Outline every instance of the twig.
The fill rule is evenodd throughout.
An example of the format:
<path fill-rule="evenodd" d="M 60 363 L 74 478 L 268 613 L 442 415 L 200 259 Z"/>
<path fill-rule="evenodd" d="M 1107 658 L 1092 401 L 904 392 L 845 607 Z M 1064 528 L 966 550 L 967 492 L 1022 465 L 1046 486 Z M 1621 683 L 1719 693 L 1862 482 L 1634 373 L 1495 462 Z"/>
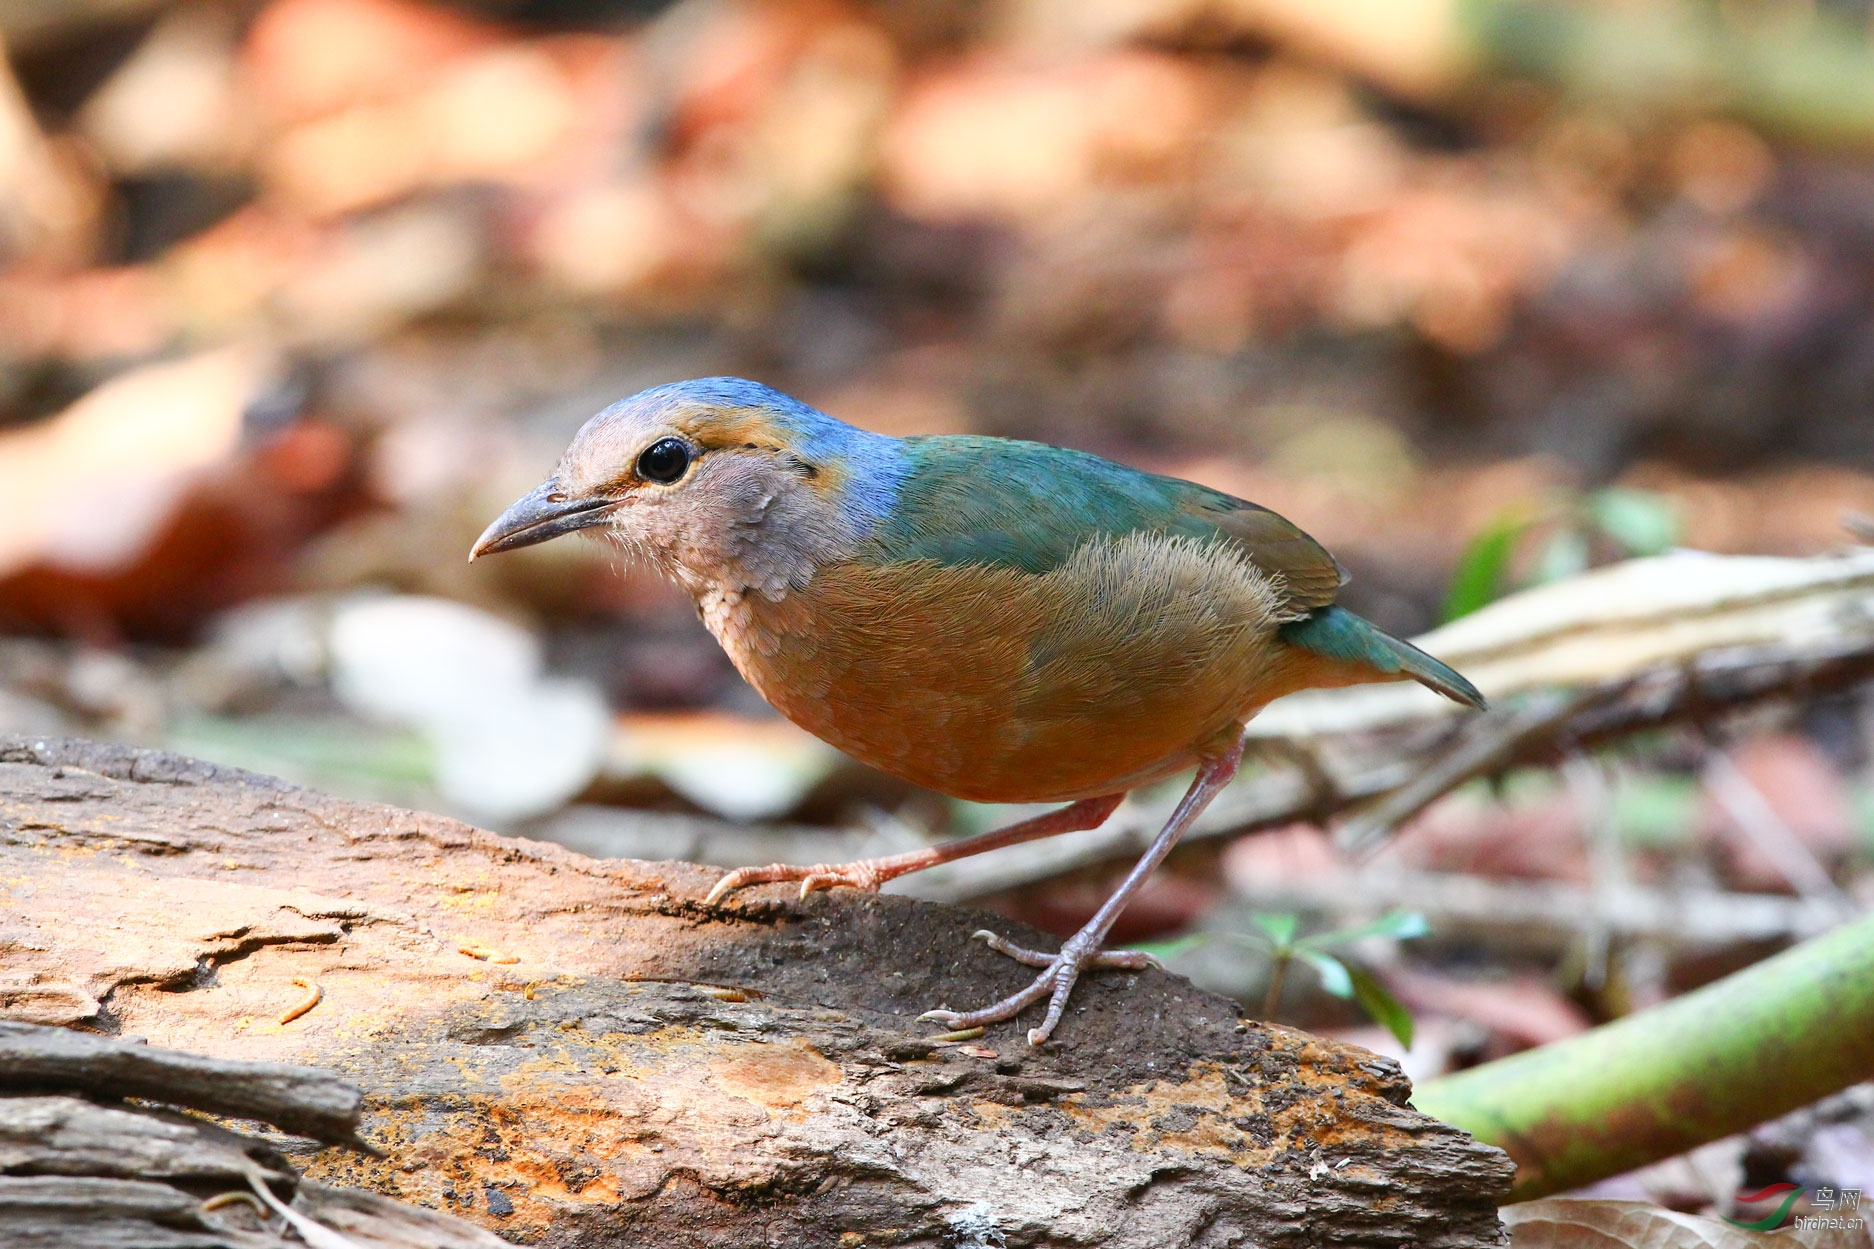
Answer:
<path fill-rule="evenodd" d="M 1853 916 L 1860 908 L 1835 882 L 1809 848 L 1782 819 L 1760 791 L 1725 752 L 1714 749 L 1707 760 L 1706 777 L 1710 791 L 1746 838 L 1762 853 L 1803 897 L 1828 905 L 1845 918 Z"/>
<path fill-rule="evenodd" d="M 1394 790 L 1368 810 L 1344 822 L 1335 838 L 1342 849 L 1356 856 L 1372 851 L 1401 824 L 1416 816 L 1438 799 L 1473 779 L 1495 773 L 1526 753 L 1531 744 L 1552 742 L 1558 729 L 1588 704 L 1617 696 L 1622 691 L 1615 689 L 1541 695 L 1525 707 L 1497 716 L 1480 717 L 1468 741 L 1433 761 L 1406 784 Z"/>
<path fill-rule="evenodd" d="M 1619 565 L 1505 600 L 1439 631 L 1432 651 L 1482 682 L 1504 709 L 1469 718 L 1416 687 L 1390 685 L 1305 693 L 1280 701 L 1252 723 L 1250 749 L 1291 763 L 1246 776 L 1217 799 L 1185 840 L 1232 836 L 1300 821 L 1324 823 L 1374 799 L 1399 796 L 1363 816 L 1350 831 L 1357 840 L 1376 836 L 1458 783 L 1518 766 L 1541 764 L 1670 724 L 1698 722 L 1770 700 L 1806 698 L 1853 686 L 1874 676 L 1874 550 L 1805 560 L 1687 554 Z M 875 836 L 794 827 L 755 829 L 707 820 L 575 808 L 538 833 L 593 854 L 690 858 L 731 867 L 774 862 L 838 862 L 874 853 Z M 972 899 L 1143 852 L 1162 824 L 1168 803 L 1132 800 L 1100 829 L 1027 843 L 902 877 L 885 889 L 939 901 Z M 1559 708 L 1550 721 L 1526 699 L 1568 698 L 1557 690 L 1575 690 L 1580 705 Z M 1454 733 L 1466 744 L 1447 756 Z"/>
<path fill-rule="evenodd" d="M 265 1205 L 281 1216 L 311 1249 L 365 1249 L 358 1242 L 292 1209 L 277 1198 L 266 1185 L 263 1175 L 258 1168 L 250 1163 L 245 1170 L 251 1187 Z"/>
<path fill-rule="evenodd" d="M 1596 889 L 1564 882 L 1495 880 L 1466 874 L 1404 870 L 1380 861 L 1369 867 L 1290 880 L 1245 890 L 1219 910 L 1213 924 L 1223 930 L 1240 924 L 1250 912 L 1305 911 L 1352 918 L 1393 910 L 1419 911 L 1442 938 L 1483 938 L 1511 950 L 1550 955 L 1566 950 L 1598 924 L 1616 941 L 1650 941 L 1677 948 L 1766 943 L 1806 938 L 1831 928 L 1839 918 L 1831 909 L 1784 895 L 1708 891 L 1674 892 L 1633 884 L 1610 884 Z"/>
<path fill-rule="evenodd" d="M 1265 758 L 1274 758 L 1290 763 L 1307 788 L 1310 798 L 1310 811 L 1319 813 L 1322 820 L 1345 805 L 1345 800 L 1333 777 L 1313 747 L 1306 742 L 1288 738 L 1250 738 L 1245 748 Z"/>
<path fill-rule="evenodd" d="M 1603 766 L 1586 755 L 1574 755 L 1563 763 L 1562 775 L 1580 808 L 1580 821 L 1587 843 L 1591 888 L 1597 900 L 1617 890 L 1631 886 L 1632 881 L 1613 817 L 1613 803 Z M 1596 905 L 1586 915 L 1582 978 L 1587 987 L 1599 992 L 1606 984 L 1613 937 L 1601 907 Z"/>

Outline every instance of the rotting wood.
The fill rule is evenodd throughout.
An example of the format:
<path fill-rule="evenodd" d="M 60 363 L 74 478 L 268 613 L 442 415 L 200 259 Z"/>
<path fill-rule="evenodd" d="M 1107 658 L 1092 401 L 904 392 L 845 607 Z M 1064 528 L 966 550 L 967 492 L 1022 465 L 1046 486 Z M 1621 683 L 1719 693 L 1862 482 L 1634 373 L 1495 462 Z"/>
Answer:
<path fill-rule="evenodd" d="M 283 1249 L 309 1240 L 283 1237 L 256 1194 L 289 1208 L 311 1238 L 339 1232 L 347 1249 L 498 1249 L 503 1243 L 485 1231 L 436 1212 L 406 1207 L 372 1193 L 349 1193 L 306 1182 L 273 1141 L 149 1104 L 100 1104 L 69 1092 L 34 1092 L 35 1088 L 80 1089 L 97 1097 L 126 1083 L 116 1051 L 129 1045 L 47 1026 L 6 1023 L 4 1030 L 8 1093 L 0 1092 L 0 1244 L 10 1249 Z M 335 1077 L 313 1069 L 239 1062 L 147 1049 L 131 1075 L 140 1096 L 194 1109 L 206 1103 L 225 1105 L 230 1098 L 202 1081 L 203 1068 L 213 1066 L 226 1082 L 247 1086 L 236 1099 L 253 1112 L 281 1105 L 289 1116 L 303 1118 L 307 1103 L 324 1108 L 334 1102 Z M 346 1118 L 334 1136 L 349 1137 L 354 1123 Z M 354 1113 L 362 1097 L 351 1088 L 349 1102 Z M 307 1085 L 309 1095 L 293 1096 L 294 1083 Z"/>
<path fill-rule="evenodd" d="M 247 1203 L 216 1202 L 210 1194 L 240 1193 L 248 1183 L 240 1151 L 215 1138 L 234 1136 L 203 1122 L 94 1107 L 78 1098 L 0 1098 L 0 1156 L 8 1160 L 0 1175 L 0 1243 L 11 1249 L 304 1249 L 306 1240 L 282 1235 L 274 1222 L 255 1217 Z M 279 1181 L 294 1213 L 348 1237 L 360 1249 L 501 1249 L 503 1242 L 482 1229 L 438 1212 L 402 1205 L 373 1193 L 342 1190 L 285 1176 Z M 90 1173 L 96 1167 L 142 1173 L 143 1155 L 151 1151 L 177 1168 L 167 1179 L 130 1179 Z M 21 1126 L 47 1133 L 16 1152 L 10 1130 Z M 30 1166 L 46 1173 L 13 1174 Z M 15 1113 L 19 1103 L 31 1103 L 25 1114 Z M 100 1121 L 75 1127 L 87 1117 Z"/>
<path fill-rule="evenodd" d="M 1494 1206 L 1510 1174 L 1504 1156 L 1412 1111 L 1397 1066 L 1360 1050 L 1237 1018 L 1234 1005 L 1160 972 L 1088 978 L 1056 1045 L 1029 1052 L 1017 1026 L 997 1027 L 968 1047 L 935 1043 L 914 1017 L 933 1004 L 983 1001 L 1011 990 L 1026 972 L 967 939 L 986 916 L 908 899 L 835 892 L 795 903 L 784 889 L 758 890 L 725 914 L 698 905 L 714 873 L 680 863 L 593 862 L 556 847 L 497 837 L 445 819 L 344 801 L 160 754 L 81 742 L 0 741 L 0 980 L 17 990 L 62 985 L 72 1022 L 220 1057 L 320 1065 L 365 1089 L 362 1135 L 383 1157 L 333 1148 L 293 1158 L 310 1177 L 442 1208 L 527 1244 L 683 1246 L 917 1244 L 1175 1246 L 1198 1243 L 1464 1246 L 1501 1244 Z M 295 977 L 324 985 L 320 1009 L 281 1027 Z M 458 952 L 463 944 L 519 960 L 499 966 Z"/>
<path fill-rule="evenodd" d="M 68 1088 L 106 1097 L 141 1097 L 231 1116 L 264 1120 L 286 1130 L 330 1143 L 354 1141 L 363 1097 L 356 1087 L 323 1071 L 286 1065 L 228 1061 L 130 1043 L 107 1037 L 40 1027 L 0 1019 L 0 1088 Z"/>
<path fill-rule="evenodd" d="M 245 1171 L 250 1162 L 261 1167 L 265 1182 L 291 1184 L 296 1177 L 286 1160 L 266 1142 L 180 1115 L 151 1113 L 139 1107 L 102 1106 L 74 1096 L 28 1096 L 0 1096 L 0 1171 L 10 1176 L 61 1175 L 127 1180 L 154 1180 L 182 1185 L 207 1185 L 212 1190 L 245 1187 Z"/>

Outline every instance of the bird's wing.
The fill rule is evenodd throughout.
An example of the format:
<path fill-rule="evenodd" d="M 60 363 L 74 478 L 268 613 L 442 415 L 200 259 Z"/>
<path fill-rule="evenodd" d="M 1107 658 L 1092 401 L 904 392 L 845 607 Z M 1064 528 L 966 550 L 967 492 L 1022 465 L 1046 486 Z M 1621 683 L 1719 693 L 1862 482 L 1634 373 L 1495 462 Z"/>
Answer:
<path fill-rule="evenodd" d="M 1144 532 L 1229 541 L 1255 566 L 1277 580 L 1283 613 L 1299 616 L 1332 602 L 1347 575 L 1330 554 L 1295 525 L 1270 510 L 1188 481 L 1141 472 L 1087 453 L 1016 440 L 957 436 L 905 439 L 910 468 L 900 484 L 896 502 L 858 557 L 864 562 L 889 563 L 929 560 L 942 565 L 1007 567 L 1041 575 L 1059 566 L 1091 538 Z"/>
<path fill-rule="evenodd" d="M 1258 505 L 1224 495 L 1218 496 L 1232 507 L 1215 518 L 1217 529 L 1235 542 L 1253 565 L 1281 579 L 1283 604 L 1287 610 L 1304 613 L 1333 603 L 1349 576 L 1339 562 L 1314 539 L 1284 517 Z"/>

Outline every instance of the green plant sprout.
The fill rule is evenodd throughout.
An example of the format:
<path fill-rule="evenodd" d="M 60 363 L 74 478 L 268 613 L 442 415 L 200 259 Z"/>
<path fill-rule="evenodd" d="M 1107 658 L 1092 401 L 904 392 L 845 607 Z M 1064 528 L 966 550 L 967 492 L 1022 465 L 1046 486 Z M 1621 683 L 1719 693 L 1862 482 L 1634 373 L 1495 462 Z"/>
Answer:
<path fill-rule="evenodd" d="M 1442 616 L 1448 621 L 1473 612 L 1514 589 L 1551 582 L 1583 571 L 1593 563 L 1597 548 L 1619 559 L 1662 554 L 1678 541 L 1682 525 L 1672 501 L 1650 491 L 1611 487 L 1583 494 L 1567 493 L 1545 506 L 1520 505 L 1501 513 L 1470 541 L 1459 559 L 1446 594 Z M 1524 562 L 1526 573 L 1519 585 L 1511 579 L 1519 555 L 1534 548 Z"/>
<path fill-rule="evenodd" d="M 1430 928 L 1422 915 L 1415 912 L 1393 912 L 1371 922 L 1350 928 L 1300 936 L 1300 917 L 1291 913 L 1257 913 L 1249 916 L 1255 928 L 1247 931 L 1225 930 L 1197 934 L 1161 943 L 1144 943 L 1136 947 L 1165 960 L 1215 938 L 1265 953 L 1270 961 L 1270 981 L 1259 1013 L 1264 1020 L 1274 1019 L 1291 965 L 1299 960 L 1316 970 L 1322 989 L 1339 999 L 1356 1001 L 1369 1018 L 1387 1028 L 1403 1047 L 1411 1048 L 1414 1026 L 1410 1012 L 1369 969 L 1343 952 L 1343 948 L 1375 936 L 1403 940 L 1426 935 Z"/>

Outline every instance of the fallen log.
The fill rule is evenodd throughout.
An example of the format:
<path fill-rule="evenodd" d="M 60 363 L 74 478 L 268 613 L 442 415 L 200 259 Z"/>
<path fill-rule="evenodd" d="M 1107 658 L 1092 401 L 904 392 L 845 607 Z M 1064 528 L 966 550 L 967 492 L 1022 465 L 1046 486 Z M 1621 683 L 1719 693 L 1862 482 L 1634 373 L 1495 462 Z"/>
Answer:
<path fill-rule="evenodd" d="M 498 1249 L 504 1242 L 458 1219 L 394 1203 L 377 1194 L 341 1190 L 302 1181 L 293 1166 L 264 1139 L 149 1106 L 98 1105 L 75 1095 L 0 1095 L 0 1243 L 11 1249 L 290 1249 L 336 1231 L 344 1240 L 326 1240 L 335 1249 Z M 276 1210 L 290 1211 L 301 1234 L 289 1237 L 273 1223 Z M 32 1037 L 20 1040 L 20 1048 L 56 1043 Z M 186 1104 L 196 1098 L 186 1086 L 176 1090 Z M 330 1082 L 324 1073 L 308 1071 L 316 1081 Z"/>
<path fill-rule="evenodd" d="M 783 888 L 753 891 L 725 913 L 699 904 L 715 872 L 685 864 L 589 860 L 555 846 L 499 837 L 444 818 L 347 801 L 152 751 L 81 742 L 0 738 L 0 1016 L 132 1037 L 210 1057 L 320 1066 L 365 1091 L 360 1134 L 378 1156 L 284 1137 L 272 1142 L 310 1178 L 444 1210 L 525 1244 L 599 1246 L 1111 1245 L 1498 1245 L 1507 1159 L 1408 1107 L 1409 1085 L 1391 1061 L 1302 1033 L 1240 1019 L 1234 1004 L 1162 972 L 1092 975 L 1078 991 L 1056 1044 L 1031 1051 L 1012 1024 L 965 1045 L 936 1042 L 915 1016 L 932 1005 L 969 1006 L 1013 991 L 1030 973 L 967 938 L 985 924 L 1035 943 L 1046 938 L 977 913 L 905 898 L 838 891 L 795 902 Z"/>
<path fill-rule="evenodd" d="M 352 1143 L 363 1098 L 354 1086 L 319 1071 L 281 1065 L 234 1063 L 73 1032 L 50 1032 L 30 1024 L 0 1020 L 0 1089 L 77 1088 L 93 1096 L 146 1098 L 237 1117 L 263 1120 L 293 1132 L 330 1143 Z"/>

